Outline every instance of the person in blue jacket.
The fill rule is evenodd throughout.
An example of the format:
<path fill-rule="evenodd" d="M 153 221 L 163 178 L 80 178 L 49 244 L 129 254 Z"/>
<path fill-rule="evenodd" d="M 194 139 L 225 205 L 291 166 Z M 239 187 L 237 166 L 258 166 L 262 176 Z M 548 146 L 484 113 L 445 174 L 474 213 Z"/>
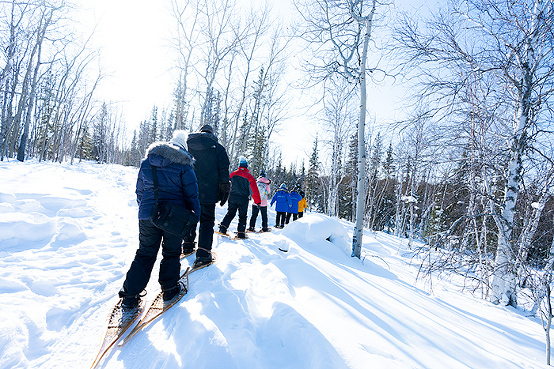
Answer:
<path fill-rule="evenodd" d="M 169 300 L 179 293 L 185 286 L 178 283 L 180 278 L 180 271 L 181 237 L 159 229 L 150 221 L 150 215 L 156 200 L 154 193 L 153 174 L 152 167 L 156 167 L 158 182 L 158 194 L 159 200 L 170 201 L 187 208 L 196 214 L 200 214 L 197 179 L 193 169 L 194 158 L 186 149 L 186 131 L 175 131 L 172 140 L 168 142 L 155 142 L 147 149 L 146 158 L 142 161 L 138 175 L 136 187 L 136 194 L 139 207 L 138 211 L 139 225 L 139 247 L 128 271 L 122 288 L 119 292 L 124 310 L 138 307 L 141 293 L 147 285 L 161 244 L 162 254 L 158 280 L 162 288 L 164 300 Z"/>
<path fill-rule="evenodd" d="M 289 204 L 289 208 L 288 208 L 286 217 L 285 224 L 288 224 L 290 221 L 291 215 L 294 221 L 298 219 L 299 202 L 302 200 L 302 196 L 298 193 L 296 189 L 293 189 L 289 194 L 290 201 Z"/>
<path fill-rule="evenodd" d="M 276 213 L 276 221 L 275 228 L 283 228 L 285 224 L 286 213 L 287 213 L 289 207 L 290 199 L 289 193 L 287 191 L 286 184 L 282 183 L 272 198 L 270 205 L 276 203 L 275 207 Z"/>

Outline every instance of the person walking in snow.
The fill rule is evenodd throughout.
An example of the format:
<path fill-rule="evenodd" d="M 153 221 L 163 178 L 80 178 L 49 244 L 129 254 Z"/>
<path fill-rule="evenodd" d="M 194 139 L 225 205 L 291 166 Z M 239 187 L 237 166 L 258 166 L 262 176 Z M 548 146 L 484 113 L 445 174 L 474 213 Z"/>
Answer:
<path fill-rule="evenodd" d="M 210 125 L 203 125 L 197 133 L 188 134 L 187 145 L 188 149 L 195 159 L 194 170 L 198 180 L 200 208 L 201 206 L 198 234 L 198 246 L 194 266 L 212 263 L 212 249 L 215 220 L 215 206 L 218 201 L 222 207 L 228 199 L 230 191 L 229 168 L 229 159 L 226 150 L 218 141 Z M 193 229 L 190 235 L 183 240 L 183 251 L 185 255 L 194 251 L 194 241 L 196 237 L 196 229 Z"/>
<path fill-rule="evenodd" d="M 302 218 L 303 216 L 304 211 L 307 209 L 307 201 L 305 197 L 305 192 L 302 190 L 300 190 L 299 193 L 300 194 L 302 198 L 298 204 L 298 218 Z"/>
<path fill-rule="evenodd" d="M 283 228 L 285 224 L 285 220 L 286 216 L 289 206 L 290 201 L 290 197 L 285 183 L 282 183 L 279 188 L 273 196 L 270 205 L 276 203 L 275 207 L 276 215 L 276 219 L 275 228 Z"/>
<path fill-rule="evenodd" d="M 226 234 L 227 230 L 237 211 L 239 212 L 239 218 L 237 230 L 237 238 L 246 238 L 245 232 L 247 219 L 248 203 L 251 195 L 254 201 L 254 206 L 260 207 L 261 201 L 259 191 L 254 178 L 248 170 L 248 161 L 242 156 L 239 160 L 239 165 L 238 169 L 230 174 L 231 184 L 231 191 L 229 196 L 227 213 L 220 224 L 219 232 Z"/>
<path fill-rule="evenodd" d="M 162 288 L 164 300 L 170 300 L 186 286 L 179 284 L 180 272 L 181 236 L 164 231 L 156 227 L 150 220 L 152 209 L 157 200 L 154 190 L 154 180 L 153 167 L 156 173 L 159 200 L 172 202 L 187 208 L 196 214 L 200 214 L 197 179 L 193 169 L 194 158 L 186 149 L 186 131 L 175 131 L 171 142 L 154 142 L 147 150 L 146 157 L 141 163 L 136 186 L 136 195 L 139 208 L 138 212 L 139 224 L 139 247 L 128 271 L 122 288 L 119 292 L 123 308 L 132 309 L 138 306 L 141 293 L 147 285 L 161 244 L 162 254 L 158 280 Z"/>
<path fill-rule="evenodd" d="M 254 203 L 252 207 L 252 212 L 250 220 L 249 231 L 254 231 L 258 213 L 262 214 L 261 215 L 262 221 L 262 232 L 269 232 L 267 210 L 267 206 L 268 196 L 270 192 L 270 185 L 271 181 L 267 178 L 264 170 L 262 170 L 257 180 L 257 185 L 260 195 L 261 202 L 259 209 Z"/>
<path fill-rule="evenodd" d="M 299 203 L 303 197 L 298 193 L 297 189 L 300 187 L 298 185 L 297 188 L 292 190 L 289 194 L 290 199 L 289 206 L 286 217 L 285 224 L 289 223 L 292 215 L 293 221 L 297 220 L 298 216 L 299 207 Z"/>

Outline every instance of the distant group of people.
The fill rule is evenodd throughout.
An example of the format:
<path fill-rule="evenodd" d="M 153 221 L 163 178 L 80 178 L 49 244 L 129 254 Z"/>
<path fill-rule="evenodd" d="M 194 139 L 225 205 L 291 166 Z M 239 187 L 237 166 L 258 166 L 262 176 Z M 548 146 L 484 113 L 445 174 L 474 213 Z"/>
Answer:
<path fill-rule="evenodd" d="M 284 226 L 290 222 L 291 216 L 294 221 L 303 216 L 304 211 L 307 207 L 307 202 L 304 191 L 300 189 L 300 185 L 288 192 L 285 182 L 283 183 L 276 192 L 273 197 L 270 204 L 272 206 L 275 202 L 276 217 L 275 228 L 284 228 Z"/>
<path fill-rule="evenodd" d="M 219 226 L 219 231 L 225 233 L 238 211 L 237 237 L 246 238 L 246 225 L 249 200 L 253 199 L 252 211 L 248 231 L 254 231 L 258 214 L 262 216 L 262 232 L 269 231 L 267 209 L 271 182 L 262 169 L 257 180 L 250 174 L 246 158 L 240 157 L 237 171 L 229 173 L 229 160 L 226 150 L 218 141 L 210 125 L 203 125 L 198 132 L 189 134 L 176 129 L 170 142 L 155 142 L 148 148 L 138 174 L 136 189 L 139 224 L 139 246 L 119 294 L 124 309 L 136 309 L 148 282 L 161 245 L 162 255 L 158 280 L 162 288 L 164 301 L 172 300 L 185 287 L 180 281 L 180 253 L 191 254 L 196 250 L 196 258 L 192 267 L 198 267 L 212 263 L 212 249 L 215 220 L 215 205 L 228 203 L 227 212 Z M 186 208 L 199 217 L 198 238 L 196 246 L 196 226 L 183 238 L 155 226 L 151 220 L 152 209 L 158 201 L 171 201 Z M 277 213 L 275 227 L 283 228 L 291 219 L 295 220 L 302 216 L 308 205 L 299 184 L 289 193 L 284 182 L 271 199 Z"/>
<path fill-rule="evenodd" d="M 261 171 L 259 176 L 256 181 L 248 170 L 248 163 L 246 159 L 242 157 L 239 161 L 239 168 L 230 175 L 232 184 L 229 200 L 228 210 L 219 227 L 219 233 L 226 234 L 230 224 L 238 210 L 239 216 L 237 230 L 237 238 L 246 238 L 246 228 L 248 204 L 251 197 L 253 200 L 252 210 L 248 230 L 251 232 L 255 231 L 255 227 L 258 214 L 261 214 L 262 222 L 261 232 L 266 232 L 270 231 L 267 212 L 268 200 L 271 190 L 270 186 L 271 180 L 267 178 L 265 171 Z M 271 207 L 275 202 L 276 217 L 275 228 L 282 228 L 289 223 L 292 217 L 293 221 L 303 216 L 304 211 L 307 207 L 307 201 L 299 183 L 292 191 L 288 192 L 284 182 L 272 197 L 270 204 Z"/>

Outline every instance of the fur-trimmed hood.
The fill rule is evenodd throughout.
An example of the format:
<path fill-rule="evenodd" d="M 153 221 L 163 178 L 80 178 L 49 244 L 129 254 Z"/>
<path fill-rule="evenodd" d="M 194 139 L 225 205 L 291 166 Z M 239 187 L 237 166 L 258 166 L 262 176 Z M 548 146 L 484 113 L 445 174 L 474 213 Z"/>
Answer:
<path fill-rule="evenodd" d="M 147 150 L 145 159 L 149 159 L 150 163 L 157 166 L 166 166 L 172 163 L 174 163 L 193 166 L 195 160 L 189 152 L 179 146 L 166 142 L 153 142 Z"/>

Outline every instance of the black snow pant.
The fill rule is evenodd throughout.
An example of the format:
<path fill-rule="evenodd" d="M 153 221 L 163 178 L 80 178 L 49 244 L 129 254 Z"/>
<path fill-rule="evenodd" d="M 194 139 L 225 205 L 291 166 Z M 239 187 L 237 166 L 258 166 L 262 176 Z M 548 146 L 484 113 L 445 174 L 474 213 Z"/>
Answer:
<path fill-rule="evenodd" d="M 244 199 L 230 198 L 228 204 L 228 208 L 227 213 L 220 224 L 226 229 L 228 229 L 231 222 L 234 218 L 238 209 L 239 216 L 237 230 L 239 232 L 245 232 L 246 228 L 247 219 L 248 203 L 248 198 Z"/>
<path fill-rule="evenodd" d="M 139 247 L 132 262 L 123 285 L 123 289 L 120 293 L 120 297 L 135 296 L 139 295 L 146 287 L 149 281 L 154 264 L 161 244 L 162 248 L 162 259 L 160 265 L 159 276 L 158 280 L 163 291 L 176 287 L 180 276 L 181 237 L 164 231 L 154 226 L 150 220 L 139 220 Z"/>
<path fill-rule="evenodd" d="M 276 215 L 276 227 L 284 227 L 285 224 L 286 212 L 277 212 Z"/>
<path fill-rule="evenodd" d="M 215 223 L 215 203 L 201 203 L 201 210 L 199 222 L 198 237 L 198 249 L 196 253 L 196 257 L 207 257 L 212 250 L 213 238 L 213 231 Z M 196 235 L 196 227 L 191 231 L 190 235 L 184 238 L 184 242 L 190 243 L 194 242 Z"/>
<path fill-rule="evenodd" d="M 287 224 L 290 222 L 291 214 L 294 222 L 296 219 L 297 221 L 298 215 L 297 213 L 287 213 L 286 217 L 285 224 Z"/>
<path fill-rule="evenodd" d="M 303 212 L 298 212 L 298 218 L 302 218 L 303 216 Z"/>
<path fill-rule="evenodd" d="M 267 229 L 268 227 L 268 223 L 267 206 L 261 206 L 259 209 L 256 205 L 252 205 L 252 212 L 250 220 L 250 228 L 254 228 L 257 220 L 258 212 L 261 214 L 262 222 L 262 229 Z"/>

